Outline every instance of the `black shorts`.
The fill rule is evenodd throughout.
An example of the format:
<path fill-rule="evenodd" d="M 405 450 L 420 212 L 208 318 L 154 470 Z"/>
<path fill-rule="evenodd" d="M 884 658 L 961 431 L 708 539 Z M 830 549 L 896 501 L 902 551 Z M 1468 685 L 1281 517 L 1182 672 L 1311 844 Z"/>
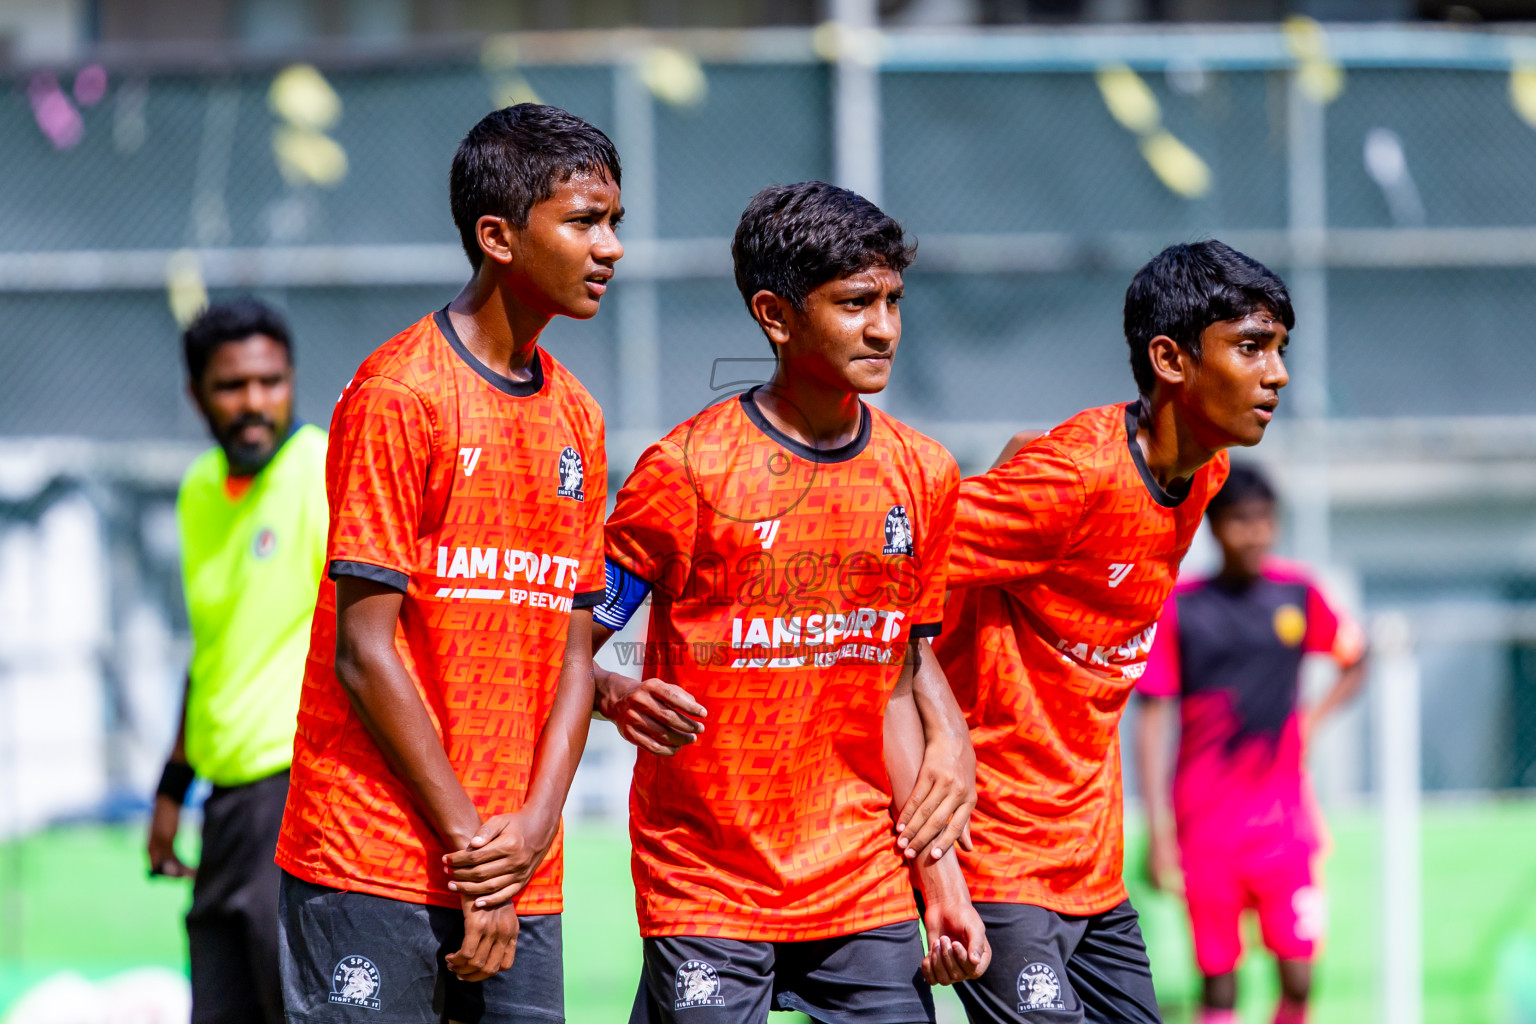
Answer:
<path fill-rule="evenodd" d="M 462 982 L 446 968 L 445 957 L 459 948 L 463 939 L 463 915 L 456 909 L 411 903 L 320 886 L 283 873 L 281 885 L 281 968 L 286 1020 L 292 1024 L 405 1024 L 545 1024 L 564 1021 L 561 915 L 522 916 L 513 967 L 481 982 Z"/>
<path fill-rule="evenodd" d="M 193 888 L 193 901 L 186 918 L 194 1024 L 281 1024 L 283 1011 L 279 970 L 278 903 L 281 872 L 273 860 L 286 800 L 289 774 L 286 769 L 268 777 L 237 787 L 215 787 L 204 805 L 201 855 Z"/>
<path fill-rule="evenodd" d="M 1161 1024 L 1150 967 L 1134 909 L 1128 900 L 1102 913 L 1086 916 L 1070 916 L 1027 904 L 979 903 L 975 905 L 985 925 L 994 958 L 983 976 L 954 986 L 973 1024 Z"/>
<path fill-rule="evenodd" d="M 933 1024 L 933 999 L 920 971 L 924 950 L 916 919 L 846 936 L 799 942 L 765 942 L 682 936 L 644 939 L 644 970 L 629 1024 L 763 1024 L 770 1010 L 797 1010 L 826 1024 Z"/>

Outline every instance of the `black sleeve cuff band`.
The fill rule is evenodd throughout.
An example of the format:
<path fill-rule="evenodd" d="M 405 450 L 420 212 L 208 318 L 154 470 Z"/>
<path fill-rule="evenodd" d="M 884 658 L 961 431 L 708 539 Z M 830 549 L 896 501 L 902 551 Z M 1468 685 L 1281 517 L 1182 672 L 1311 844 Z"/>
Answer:
<path fill-rule="evenodd" d="M 190 765 L 183 763 L 168 762 L 165 766 L 156 791 L 157 796 L 163 796 L 169 798 L 179 806 L 184 802 L 186 794 L 192 784 L 195 774 Z"/>
<path fill-rule="evenodd" d="M 572 608 L 588 608 L 595 607 L 602 603 L 607 590 L 598 590 L 574 595 L 572 601 Z"/>
<path fill-rule="evenodd" d="M 404 593 L 408 591 L 409 577 L 406 573 L 384 567 L 366 563 L 340 560 L 332 560 L 329 565 L 328 575 L 333 580 L 341 576 L 348 576 L 370 580 Z"/>
<path fill-rule="evenodd" d="M 914 639 L 931 638 L 940 635 L 942 631 L 942 623 L 923 623 L 913 625 L 909 632 L 910 638 Z"/>

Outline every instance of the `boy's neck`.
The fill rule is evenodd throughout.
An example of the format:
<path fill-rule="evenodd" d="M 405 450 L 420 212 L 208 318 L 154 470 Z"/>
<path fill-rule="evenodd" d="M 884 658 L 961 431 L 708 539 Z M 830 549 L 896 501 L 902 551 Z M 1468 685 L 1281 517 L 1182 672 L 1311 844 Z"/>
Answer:
<path fill-rule="evenodd" d="M 517 381 L 526 381 L 532 378 L 531 366 L 541 333 L 551 319 L 549 315 L 532 309 L 520 300 L 483 265 L 448 306 L 448 314 L 466 349 L 492 371 Z"/>
<path fill-rule="evenodd" d="M 1159 485 L 1166 490 L 1188 481 L 1198 470 L 1212 459 L 1220 449 L 1208 447 L 1197 438 L 1175 402 L 1159 387 L 1152 397 L 1141 396 L 1136 443 L 1141 447 L 1147 468 Z"/>
<path fill-rule="evenodd" d="M 816 449 L 836 449 L 852 442 L 857 436 L 862 423 L 862 405 L 857 394 L 787 375 L 781 362 L 771 382 L 755 391 L 750 398 L 775 428 L 796 441 Z"/>

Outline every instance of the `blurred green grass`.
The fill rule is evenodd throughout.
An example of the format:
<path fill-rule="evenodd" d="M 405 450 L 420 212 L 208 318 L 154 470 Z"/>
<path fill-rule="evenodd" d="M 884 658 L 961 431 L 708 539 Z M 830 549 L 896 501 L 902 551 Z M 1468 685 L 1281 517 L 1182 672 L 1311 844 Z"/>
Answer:
<path fill-rule="evenodd" d="M 0 1012 L 34 983 L 61 969 L 97 978 L 140 965 L 185 966 L 185 941 L 181 920 L 191 893 L 187 883 L 146 877 L 139 827 L 80 825 L 50 829 L 0 847 Z M 1515 999 L 1519 970 L 1536 940 L 1536 801 L 1429 804 L 1424 813 L 1425 1024 L 1500 1024 L 1511 1017 L 1498 992 L 1501 969 Z M 617 827 L 575 823 L 567 841 L 565 937 L 566 1000 L 570 1024 L 609 1024 L 626 1019 L 637 981 L 640 948 L 629 873 L 627 836 Z M 1332 911 L 1329 943 L 1319 967 L 1313 1024 L 1352 1024 L 1377 1017 L 1380 886 L 1376 826 L 1369 814 L 1346 814 L 1332 820 L 1335 846 L 1326 871 Z M 1140 911 L 1168 1024 L 1188 1022 L 1200 989 L 1179 900 L 1149 891 L 1141 879 L 1142 841 L 1134 827 L 1128 838 L 1128 880 Z M 1269 1021 L 1276 990 L 1272 960 L 1249 956 L 1241 977 L 1243 1020 L 1257 1024 Z M 958 1020 L 954 999 L 941 997 L 941 1019 Z M 195 855 L 195 836 L 182 836 L 189 855 Z M 776 1024 L 791 1024 L 791 1015 L 775 1015 Z"/>

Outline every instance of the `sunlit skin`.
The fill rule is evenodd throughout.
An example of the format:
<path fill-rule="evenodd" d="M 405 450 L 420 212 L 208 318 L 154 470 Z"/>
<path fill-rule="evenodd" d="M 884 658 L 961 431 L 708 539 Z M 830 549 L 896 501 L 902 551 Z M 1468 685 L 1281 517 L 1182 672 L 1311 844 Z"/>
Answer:
<path fill-rule="evenodd" d="M 1187 480 L 1221 449 L 1258 444 L 1278 407 L 1280 392 L 1290 380 L 1283 361 L 1289 333 L 1282 322 L 1269 310 L 1262 307 L 1247 316 L 1211 324 L 1201 334 L 1201 355 L 1197 358 L 1165 334 L 1149 341 L 1149 354 L 1157 383 L 1143 408 L 1137 437 L 1152 475 L 1165 487 Z"/>
<path fill-rule="evenodd" d="M 275 454 L 292 425 L 293 371 L 287 348 L 264 334 L 254 334 L 242 340 L 223 343 L 214 349 L 200 381 L 189 381 L 189 393 L 203 415 L 215 440 L 225 451 L 232 476 L 251 476 L 265 466 Z"/>
<path fill-rule="evenodd" d="M 902 275 L 886 267 L 877 266 L 825 283 L 808 292 L 800 310 L 773 292 L 759 291 L 751 298 L 750 311 L 778 353 L 778 365 L 771 384 L 755 393 L 754 399 L 769 421 L 792 438 L 815 448 L 836 448 L 855 439 L 861 420 L 859 395 L 877 393 L 887 386 L 901 334 L 900 302 L 903 294 Z M 785 370 L 791 364 L 795 367 L 792 375 Z"/>
<path fill-rule="evenodd" d="M 556 315 L 586 320 L 595 315 L 624 250 L 616 232 L 623 215 L 619 188 L 606 173 L 578 172 L 558 186 L 553 196 L 532 205 L 526 226 L 518 228 L 502 216 L 484 215 L 475 226 L 483 260 L 474 275 L 449 306 L 449 316 L 468 350 L 491 370 L 518 381 L 531 378 L 530 364 L 542 331 Z"/>

